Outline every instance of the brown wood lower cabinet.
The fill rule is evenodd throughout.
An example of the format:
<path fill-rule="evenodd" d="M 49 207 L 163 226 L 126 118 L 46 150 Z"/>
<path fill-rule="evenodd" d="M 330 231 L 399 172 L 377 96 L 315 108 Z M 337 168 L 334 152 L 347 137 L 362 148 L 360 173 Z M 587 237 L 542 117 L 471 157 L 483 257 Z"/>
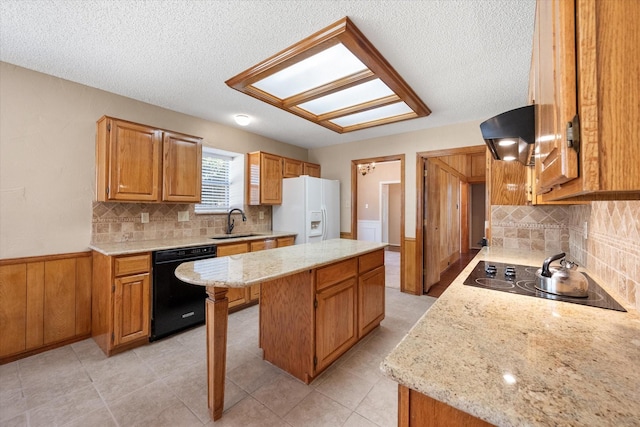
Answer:
<path fill-rule="evenodd" d="M 493 425 L 467 413 L 399 384 L 398 395 L 399 402 L 398 407 L 398 427 L 439 427 L 443 426 L 452 427 L 488 427 Z"/>
<path fill-rule="evenodd" d="M 282 278 L 261 283 L 260 326 L 260 344 L 264 352 L 264 359 L 272 363 L 308 384 L 332 363 L 380 323 L 384 317 L 384 250 L 378 251 L 337 262 L 333 264 Z"/>
<path fill-rule="evenodd" d="M 288 237 L 272 238 L 247 242 L 217 245 L 217 257 L 236 255 L 249 252 L 253 252 L 287 246 L 293 245 L 295 240 L 294 236 L 286 236 Z M 229 308 L 231 312 L 236 311 L 255 304 L 259 301 L 260 293 L 260 285 L 258 284 L 247 288 L 237 289 L 231 288 L 228 290 L 227 297 L 229 301 Z"/>
<path fill-rule="evenodd" d="M 88 337 L 91 332 L 91 285 L 92 265 L 91 252 L 84 252 L 47 256 L 0 260 L 0 363 L 4 363 Z"/>
<path fill-rule="evenodd" d="M 151 275 L 151 254 L 147 252 L 133 255 L 107 256 L 94 251 L 93 256 L 93 276 L 92 323 L 91 334 L 98 345 L 108 356 L 147 342 L 150 333 Z"/>

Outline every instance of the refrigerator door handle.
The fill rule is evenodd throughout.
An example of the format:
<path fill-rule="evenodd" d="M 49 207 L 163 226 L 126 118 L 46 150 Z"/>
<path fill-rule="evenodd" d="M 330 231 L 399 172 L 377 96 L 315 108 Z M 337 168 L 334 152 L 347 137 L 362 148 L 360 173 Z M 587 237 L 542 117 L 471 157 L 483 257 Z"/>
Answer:
<path fill-rule="evenodd" d="M 327 227 L 327 212 L 325 207 L 324 206 L 321 208 L 322 212 L 322 240 L 326 240 L 328 232 Z"/>

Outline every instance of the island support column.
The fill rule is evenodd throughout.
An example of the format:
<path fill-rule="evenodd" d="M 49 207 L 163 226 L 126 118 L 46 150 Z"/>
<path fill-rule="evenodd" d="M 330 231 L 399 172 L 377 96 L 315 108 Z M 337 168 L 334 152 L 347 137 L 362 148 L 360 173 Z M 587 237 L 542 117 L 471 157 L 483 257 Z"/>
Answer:
<path fill-rule="evenodd" d="M 224 393 L 226 366 L 227 332 L 228 314 L 228 300 L 227 296 L 228 288 L 212 287 L 207 287 L 206 314 L 207 352 L 208 403 L 209 412 L 211 417 L 214 421 L 220 419 L 222 415 L 224 406 Z"/>

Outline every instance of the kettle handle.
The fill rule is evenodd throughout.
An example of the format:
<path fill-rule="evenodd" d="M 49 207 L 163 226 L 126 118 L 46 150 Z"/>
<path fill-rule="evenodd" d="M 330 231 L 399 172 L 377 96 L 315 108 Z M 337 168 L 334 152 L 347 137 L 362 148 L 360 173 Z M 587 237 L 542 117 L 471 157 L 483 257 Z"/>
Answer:
<path fill-rule="evenodd" d="M 561 253 L 559 254 L 553 255 L 544 260 L 541 273 L 540 274 L 545 277 L 550 277 L 552 276 L 549 268 L 551 263 L 553 261 L 561 259 L 565 257 L 565 253 Z"/>

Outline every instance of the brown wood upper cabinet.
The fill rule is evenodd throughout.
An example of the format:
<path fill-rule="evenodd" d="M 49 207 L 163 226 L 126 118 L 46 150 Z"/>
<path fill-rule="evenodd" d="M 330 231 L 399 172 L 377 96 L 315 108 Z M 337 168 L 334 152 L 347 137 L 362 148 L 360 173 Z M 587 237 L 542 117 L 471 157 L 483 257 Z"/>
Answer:
<path fill-rule="evenodd" d="M 104 116 L 97 123 L 96 152 L 96 197 L 98 201 L 167 202 L 177 202 L 198 203 L 201 199 L 201 160 L 202 152 L 201 139 L 144 125 Z"/>
<path fill-rule="evenodd" d="M 638 36 L 637 25 L 640 20 L 640 2 L 605 2 L 594 0 L 539 0 L 537 4 L 531 85 L 536 109 L 536 167 L 534 191 L 542 196 L 542 201 L 574 198 L 585 200 L 595 200 L 614 197 L 618 199 L 640 199 L 640 175 L 637 171 L 640 159 L 640 111 L 637 100 L 640 84 L 637 73 L 629 71 L 640 69 L 640 57 L 637 53 Z M 580 128 L 572 128 L 575 149 L 570 147 L 566 136 L 568 124 L 578 114 Z"/>
<path fill-rule="evenodd" d="M 320 178 L 320 165 L 280 156 L 264 152 L 252 152 L 247 154 L 248 176 L 247 198 L 250 205 L 277 205 L 282 203 L 282 178 L 288 178 L 297 177 L 301 175 L 308 175 Z"/>

